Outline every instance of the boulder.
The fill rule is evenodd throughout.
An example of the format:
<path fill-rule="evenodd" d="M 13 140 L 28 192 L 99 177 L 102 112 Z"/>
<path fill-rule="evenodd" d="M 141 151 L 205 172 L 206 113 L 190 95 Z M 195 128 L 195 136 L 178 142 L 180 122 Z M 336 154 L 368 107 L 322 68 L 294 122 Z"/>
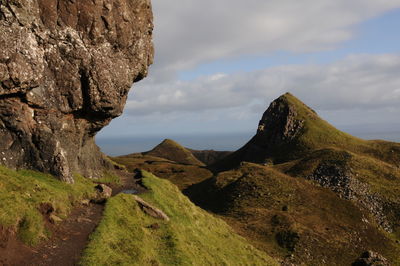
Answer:
<path fill-rule="evenodd" d="M 102 184 L 100 184 L 95 187 L 95 188 L 97 192 L 96 198 L 95 198 L 94 202 L 98 203 L 102 203 L 106 201 L 106 200 L 112 196 L 112 189 L 106 185 Z"/>

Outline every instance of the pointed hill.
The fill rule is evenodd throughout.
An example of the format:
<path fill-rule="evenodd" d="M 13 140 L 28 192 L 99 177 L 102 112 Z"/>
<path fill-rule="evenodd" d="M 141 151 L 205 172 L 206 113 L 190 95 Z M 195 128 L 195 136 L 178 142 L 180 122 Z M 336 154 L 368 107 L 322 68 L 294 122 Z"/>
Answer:
<path fill-rule="evenodd" d="M 378 140 L 370 141 L 360 139 L 337 129 L 326 121 L 319 117 L 317 113 L 290 93 L 286 93 L 273 101 L 263 115 L 259 123 L 256 135 L 246 144 L 240 149 L 214 164 L 211 168 L 218 171 L 231 169 L 237 166 L 241 161 L 270 164 L 271 163 L 281 163 L 304 157 L 312 151 L 325 148 L 335 148 L 344 149 L 359 154 L 370 156 L 394 165 L 400 166 L 400 144 Z"/>
<path fill-rule="evenodd" d="M 178 143 L 170 139 L 166 139 L 150 151 L 142 153 L 145 155 L 163 158 L 172 161 L 182 164 L 195 165 L 204 166 L 204 164 L 199 160 L 187 149 Z"/>

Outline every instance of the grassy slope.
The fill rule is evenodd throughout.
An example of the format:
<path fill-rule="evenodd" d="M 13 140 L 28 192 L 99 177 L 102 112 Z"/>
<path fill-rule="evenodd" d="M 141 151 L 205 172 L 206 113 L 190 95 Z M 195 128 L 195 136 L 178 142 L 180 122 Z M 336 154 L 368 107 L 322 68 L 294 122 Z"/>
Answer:
<path fill-rule="evenodd" d="M 332 161 L 338 164 L 347 165 L 355 178 L 364 183 L 368 184 L 373 193 L 376 193 L 380 195 L 388 201 L 396 201 L 400 203 L 400 172 L 398 168 L 393 165 L 369 156 L 354 153 L 344 150 L 330 148 L 332 149 L 323 149 L 314 151 L 304 158 L 284 164 L 275 166 L 275 168 L 287 173 L 293 176 L 305 178 L 313 173 L 320 163 L 324 161 Z"/>
<path fill-rule="evenodd" d="M 400 144 L 391 142 L 372 140 L 374 141 L 369 141 L 358 138 L 337 129 L 326 121 L 322 119 L 307 106 L 291 94 L 285 94 L 284 96 L 289 105 L 293 105 L 297 113 L 296 119 L 305 121 L 304 129 L 297 141 L 297 149 L 303 150 L 306 153 L 313 150 L 325 148 L 337 148 L 353 152 L 354 153 L 370 156 L 375 158 L 392 164 L 400 162 Z"/>
<path fill-rule="evenodd" d="M 317 264 L 323 261 L 328 262 L 332 265 L 346 265 L 352 262 L 365 250 L 371 250 L 378 251 L 395 263 L 400 263 L 400 247 L 384 232 L 378 229 L 368 211 L 360 209 L 350 201 L 341 199 L 329 190 L 315 186 L 309 181 L 285 175 L 273 167 L 267 167 L 249 163 L 245 163 L 240 168 L 219 174 L 215 180 L 214 188 L 217 192 L 217 197 L 211 200 L 221 204 L 209 206 L 217 212 L 223 214 L 226 220 L 242 235 L 251 240 L 254 245 L 274 256 L 283 257 L 291 253 L 295 255 L 295 263 L 306 262 L 312 264 Z M 300 238 L 296 240 L 285 239 L 279 244 L 278 239 L 286 235 L 296 235 Z M 295 250 L 290 250 L 294 244 Z M 364 222 L 366 217 L 369 222 Z"/>
<path fill-rule="evenodd" d="M 92 197 L 95 193 L 93 183 L 89 180 L 75 175 L 76 184 L 72 185 L 66 184 L 49 175 L 37 172 L 25 170 L 17 171 L 10 170 L 0 165 L 0 225 L 6 228 L 10 228 L 15 231 L 21 240 L 26 243 L 33 245 L 37 243 L 42 239 L 46 237 L 46 231 L 43 217 L 39 210 L 41 203 L 49 203 L 53 206 L 55 215 L 61 217 L 65 217 L 69 212 L 75 203 L 79 202 L 83 199 Z"/>
<path fill-rule="evenodd" d="M 92 237 L 81 263 L 83 265 L 225 265 L 278 265 L 270 257 L 252 247 L 246 240 L 236 235 L 225 222 L 212 216 L 194 205 L 173 185 L 169 181 L 160 179 L 145 171 L 144 184 L 150 189 L 148 193 L 141 195 L 145 200 L 164 211 L 171 218 L 169 222 L 157 220 L 143 213 L 131 195 L 119 195 L 109 200 L 107 204 L 103 220 Z M 156 229 L 149 228 L 153 224 L 158 224 L 160 228 Z"/>

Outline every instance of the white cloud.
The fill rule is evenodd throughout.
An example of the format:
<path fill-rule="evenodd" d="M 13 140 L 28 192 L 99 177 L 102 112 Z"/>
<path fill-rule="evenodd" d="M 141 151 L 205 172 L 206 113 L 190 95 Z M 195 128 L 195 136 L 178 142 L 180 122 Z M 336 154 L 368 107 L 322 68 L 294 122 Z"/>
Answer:
<path fill-rule="evenodd" d="M 252 54 L 257 55 L 270 53 L 276 51 L 306 52 L 330 49 L 339 43 L 350 39 L 354 34 L 354 25 L 394 8 L 400 7 L 400 0 L 304 0 L 300 1 L 286 0 L 179 0 L 153 0 L 153 6 L 155 17 L 155 30 L 156 62 L 153 68 L 154 75 L 158 80 L 170 78 L 177 71 L 186 70 L 199 64 L 218 59 Z"/>
<path fill-rule="evenodd" d="M 153 0 L 155 23 L 154 37 L 156 57 L 148 78 L 135 86 L 131 93 L 123 116 L 115 121 L 99 135 L 119 137 L 123 135 L 154 135 L 212 133 L 255 131 L 260 117 L 271 101 L 289 90 L 335 125 L 384 124 L 399 131 L 399 125 L 393 124 L 400 116 L 400 55 L 363 55 L 351 56 L 339 61 L 323 65 L 290 65 L 276 66 L 253 72 L 232 74 L 216 73 L 189 81 L 177 80 L 178 72 L 188 71 L 202 64 L 220 60 L 262 55 L 264 58 L 277 52 L 305 53 L 329 50 L 356 36 L 358 24 L 395 8 L 400 8 L 400 0 L 221 0 Z"/>
<path fill-rule="evenodd" d="M 366 55 L 350 56 L 342 60 L 327 65 L 292 65 L 272 67 L 262 70 L 246 73 L 225 75 L 220 74 L 201 77 L 191 81 L 172 81 L 159 84 L 150 83 L 144 83 L 134 90 L 134 94 L 128 101 L 126 109 L 127 115 L 138 116 L 179 112 L 196 113 L 206 110 L 215 110 L 223 113 L 223 109 L 236 108 L 249 113 L 258 112 L 260 116 L 270 101 L 287 91 L 291 92 L 317 110 L 337 110 L 393 108 L 399 111 L 400 97 L 399 91 L 400 87 L 400 55 L 386 54 L 384 55 Z"/>

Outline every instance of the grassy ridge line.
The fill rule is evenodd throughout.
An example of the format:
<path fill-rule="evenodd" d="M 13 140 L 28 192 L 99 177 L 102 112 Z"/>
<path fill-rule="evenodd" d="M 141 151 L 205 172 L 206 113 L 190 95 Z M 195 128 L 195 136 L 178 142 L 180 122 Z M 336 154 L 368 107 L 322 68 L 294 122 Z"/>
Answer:
<path fill-rule="evenodd" d="M 81 265 L 279 265 L 264 253 L 254 248 L 243 238 L 237 235 L 233 231 L 226 223 L 197 207 L 192 203 L 179 191 L 177 187 L 166 180 L 160 179 L 151 174 L 144 172 L 143 182 L 151 191 L 141 195 L 145 200 L 164 211 L 170 218 L 169 222 L 157 220 L 143 213 L 131 195 L 118 195 L 110 199 L 107 203 L 103 219 L 93 235 L 81 261 Z"/>
<path fill-rule="evenodd" d="M 93 197 L 95 193 L 93 183 L 89 180 L 79 176 L 74 176 L 76 183 L 72 185 L 61 182 L 50 175 L 38 172 L 26 170 L 14 171 L 0 165 L 0 226 L 11 229 L 16 232 L 20 239 L 25 243 L 31 245 L 37 244 L 41 239 L 46 238 L 46 231 L 43 217 L 39 210 L 41 203 L 49 203 L 54 209 L 54 214 L 60 217 L 65 217 L 69 212 L 75 203 L 87 198 Z"/>
<path fill-rule="evenodd" d="M 361 139 L 339 130 L 316 114 L 306 105 L 294 96 L 288 93 L 283 96 L 289 104 L 293 106 L 297 112 L 297 120 L 305 121 L 305 125 L 302 133 L 297 141 L 297 146 L 291 148 L 299 149 L 303 152 L 300 157 L 307 154 L 312 150 L 327 148 L 338 148 L 362 155 L 369 156 L 387 163 L 394 164 L 398 163 L 400 156 L 396 155 L 400 150 L 400 144 L 392 142 L 377 140 L 367 140 Z M 291 152 L 294 150 L 290 149 L 286 152 Z"/>

